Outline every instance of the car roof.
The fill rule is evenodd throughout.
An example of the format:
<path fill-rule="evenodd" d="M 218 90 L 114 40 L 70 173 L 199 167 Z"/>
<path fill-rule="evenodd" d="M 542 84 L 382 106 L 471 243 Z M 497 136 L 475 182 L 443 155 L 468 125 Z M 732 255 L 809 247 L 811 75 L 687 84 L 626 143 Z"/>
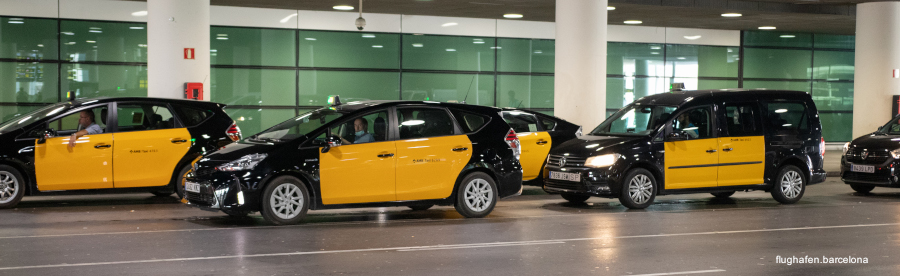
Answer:
<path fill-rule="evenodd" d="M 188 105 L 219 105 L 221 108 L 227 105 L 214 102 L 180 99 L 165 98 L 145 97 L 95 97 L 93 98 L 78 98 L 68 102 L 74 107 L 75 107 L 87 104 L 98 103 L 103 103 L 117 101 L 144 101 L 157 102 L 174 103 Z"/>
<path fill-rule="evenodd" d="M 810 97 L 807 92 L 787 90 L 749 89 L 714 89 L 710 90 L 702 90 L 676 91 L 651 95 L 643 97 L 635 101 L 635 104 L 664 105 L 680 106 L 690 102 L 708 102 L 721 97 L 744 97 L 748 96 L 755 97 L 791 98 Z"/>
<path fill-rule="evenodd" d="M 431 101 L 419 101 L 397 100 L 367 100 L 365 101 L 353 101 L 334 106 L 330 106 L 338 110 L 352 112 L 359 110 L 377 107 L 385 107 L 409 105 L 418 105 L 442 107 L 451 107 L 463 110 L 467 110 L 485 112 L 495 111 L 499 113 L 500 109 L 495 107 L 466 104 L 456 103 L 451 103 Z"/>

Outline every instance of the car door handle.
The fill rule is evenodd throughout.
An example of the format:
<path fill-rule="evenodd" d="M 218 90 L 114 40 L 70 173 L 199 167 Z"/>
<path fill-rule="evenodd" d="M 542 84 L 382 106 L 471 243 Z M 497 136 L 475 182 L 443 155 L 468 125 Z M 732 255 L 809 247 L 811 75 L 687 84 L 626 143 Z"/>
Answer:
<path fill-rule="evenodd" d="M 547 144 L 548 141 L 544 140 L 539 140 L 535 143 L 539 145 Z"/>
<path fill-rule="evenodd" d="M 712 149 L 714 150 L 708 150 L 705 152 L 710 153 L 714 153 L 718 151 L 716 150 Z"/>
<path fill-rule="evenodd" d="M 184 139 L 180 139 L 182 140 L 173 140 L 170 142 L 175 143 L 183 143 L 188 141 Z"/>
<path fill-rule="evenodd" d="M 465 151 L 469 149 L 466 147 L 459 147 L 461 148 L 456 148 L 452 149 L 452 151 L 456 151 L 457 152 L 461 151 Z"/>
<path fill-rule="evenodd" d="M 724 149 L 723 150 L 723 151 L 728 152 L 732 151 L 734 149 L 732 148 L 726 148 Z"/>
<path fill-rule="evenodd" d="M 94 147 L 98 149 L 103 148 L 109 148 L 112 146 L 107 144 L 102 144 L 100 145 L 95 145 Z"/>
<path fill-rule="evenodd" d="M 386 158 L 394 156 L 394 154 L 393 153 L 390 153 L 386 154 L 379 154 L 378 157 L 381 158 Z"/>

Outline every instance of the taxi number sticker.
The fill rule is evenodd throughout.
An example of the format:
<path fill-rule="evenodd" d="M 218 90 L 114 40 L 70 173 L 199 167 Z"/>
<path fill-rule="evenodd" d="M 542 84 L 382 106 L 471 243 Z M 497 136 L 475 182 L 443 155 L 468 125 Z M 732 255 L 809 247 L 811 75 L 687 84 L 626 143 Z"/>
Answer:
<path fill-rule="evenodd" d="M 199 193 L 200 191 L 200 184 L 198 183 L 189 182 L 185 182 L 185 190 L 189 192 Z"/>
<path fill-rule="evenodd" d="M 550 172 L 550 179 L 571 181 L 580 182 L 580 174 L 576 173 L 553 172 L 552 172 Z"/>

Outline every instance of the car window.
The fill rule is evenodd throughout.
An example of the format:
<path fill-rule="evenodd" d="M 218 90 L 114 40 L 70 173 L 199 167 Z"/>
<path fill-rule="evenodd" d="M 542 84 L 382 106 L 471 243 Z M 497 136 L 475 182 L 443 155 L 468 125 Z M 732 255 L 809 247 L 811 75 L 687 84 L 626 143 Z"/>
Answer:
<path fill-rule="evenodd" d="M 464 133 L 469 133 L 474 132 L 480 129 L 487 123 L 489 119 L 487 116 L 458 110 L 453 110 L 454 114 L 456 117 Z"/>
<path fill-rule="evenodd" d="M 388 120 L 388 114 L 386 110 L 382 110 L 348 120 L 338 125 L 331 127 L 329 130 L 331 134 L 341 139 L 343 144 L 358 144 L 374 142 L 381 142 L 387 140 Z"/>
<path fill-rule="evenodd" d="M 755 103 L 750 103 L 746 104 L 725 104 L 725 119 L 728 135 L 733 137 L 744 136 L 753 136 L 762 135 L 762 130 L 758 107 Z"/>
<path fill-rule="evenodd" d="M 108 109 L 107 105 L 100 106 L 68 114 L 56 120 L 49 122 L 48 127 L 56 131 L 58 137 L 63 136 L 68 136 L 76 132 L 87 128 L 91 128 L 91 125 L 95 124 L 100 127 L 101 133 L 105 133 L 107 129 L 106 120 L 108 113 Z M 86 113 L 84 115 L 90 123 L 86 126 L 78 123 L 83 113 Z M 38 135 L 31 134 L 27 135 L 30 137 L 34 136 L 39 137 L 40 133 L 35 133 Z M 44 132 L 40 128 L 35 131 Z"/>
<path fill-rule="evenodd" d="M 182 122 L 185 126 L 190 127 L 197 126 L 208 118 L 214 115 L 214 111 L 210 110 L 180 105 L 176 109 L 176 110 Z"/>
<path fill-rule="evenodd" d="M 689 110 L 681 113 L 673 119 L 671 124 L 673 133 L 681 133 L 686 134 L 686 138 L 690 140 L 712 138 L 712 126 L 711 124 L 709 108 L 704 107 Z"/>
<path fill-rule="evenodd" d="M 450 116 L 444 109 L 430 108 L 398 108 L 398 118 L 400 123 L 399 128 L 400 139 L 407 139 L 433 137 L 441 136 L 454 135 L 454 123 Z"/>
<path fill-rule="evenodd" d="M 117 132 L 152 130 L 171 129 L 176 127 L 176 123 L 173 115 L 167 106 L 155 104 L 119 104 L 117 110 Z"/>
<path fill-rule="evenodd" d="M 781 102 L 777 103 L 771 103 L 767 104 L 767 119 L 771 125 L 775 134 L 801 134 L 809 132 L 809 124 L 807 116 L 807 110 L 805 105 L 800 103 L 786 103 Z"/>
<path fill-rule="evenodd" d="M 544 130 L 553 130 L 557 124 L 557 122 L 553 120 L 547 118 L 539 117 L 539 119 Z"/>
<path fill-rule="evenodd" d="M 505 111 L 501 112 L 504 119 L 513 129 L 516 133 L 527 132 L 534 132 L 539 131 L 537 118 L 532 114 L 523 112 L 515 111 Z"/>

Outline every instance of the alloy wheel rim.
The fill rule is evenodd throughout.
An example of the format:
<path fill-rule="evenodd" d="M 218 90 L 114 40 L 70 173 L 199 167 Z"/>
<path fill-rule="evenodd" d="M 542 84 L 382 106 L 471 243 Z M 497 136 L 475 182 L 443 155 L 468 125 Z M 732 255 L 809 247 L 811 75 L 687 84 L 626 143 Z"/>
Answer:
<path fill-rule="evenodd" d="M 635 204 L 643 204 L 649 201 L 652 194 L 652 182 L 648 176 L 640 174 L 632 178 L 629 184 L 629 196 Z"/>
<path fill-rule="evenodd" d="M 270 208 L 276 216 L 282 219 L 292 219 L 300 215 L 303 208 L 303 195 L 299 187 L 294 184 L 288 183 L 277 185 L 270 199 Z"/>
<path fill-rule="evenodd" d="M 0 171 L 0 204 L 11 202 L 17 195 L 19 191 L 19 185 L 18 181 L 13 174 L 7 171 Z"/>
<path fill-rule="evenodd" d="M 467 183 L 464 194 L 466 207 L 475 212 L 481 212 L 487 209 L 493 201 L 493 191 L 489 183 L 483 179 L 476 179 Z"/>
<path fill-rule="evenodd" d="M 795 171 L 789 171 L 782 176 L 781 183 L 781 190 L 783 195 L 788 198 L 796 198 L 801 193 L 802 189 L 802 179 L 799 173 Z"/>

